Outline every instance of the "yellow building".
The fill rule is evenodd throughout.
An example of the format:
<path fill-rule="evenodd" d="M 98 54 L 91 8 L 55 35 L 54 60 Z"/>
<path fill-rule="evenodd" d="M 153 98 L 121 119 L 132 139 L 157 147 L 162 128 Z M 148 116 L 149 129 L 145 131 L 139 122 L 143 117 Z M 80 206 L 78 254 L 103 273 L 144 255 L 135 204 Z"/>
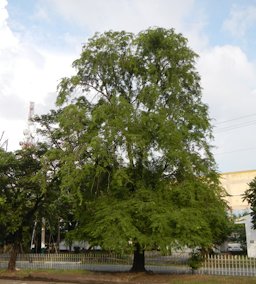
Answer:
<path fill-rule="evenodd" d="M 228 202 L 231 209 L 234 213 L 239 213 L 248 212 L 250 207 L 248 203 L 245 201 L 243 201 L 243 196 L 244 192 L 248 189 L 249 185 L 248 185 L 256 176 L 256 170 L 251 170 L 249 171 L 229 172 L 221 174 L 221 183 L 222 185 L 225 189 L 228 194 L 229 195 L 225 198 Z"/>
<path fill-rule="evenodd" d="M 251 171 L 246 171 L 232 172 L 222 173 L 220 179 L 222 185 L 226 191 L 228 195 L 225 199 L 226 199 L 233 213 L 237 215 L 243 213 L 249 213 L 250 210 L 250 205 L 245 201 L 243 201 L 243 196 L 245 192 L 249 187 L 249 183 L 256 177 L 256 170 L 249 170 Z M 248 214 L 236 220 L 236 223 L 245 224 L 246 239 L 247 247 L 247 255 L 250 257 L 256 257 L 256 231 L 252 229 L 251 216 Z M 232 245 L 240 247 L 240 243 L 224 243 L 222 249 L 229 250 Z"/>

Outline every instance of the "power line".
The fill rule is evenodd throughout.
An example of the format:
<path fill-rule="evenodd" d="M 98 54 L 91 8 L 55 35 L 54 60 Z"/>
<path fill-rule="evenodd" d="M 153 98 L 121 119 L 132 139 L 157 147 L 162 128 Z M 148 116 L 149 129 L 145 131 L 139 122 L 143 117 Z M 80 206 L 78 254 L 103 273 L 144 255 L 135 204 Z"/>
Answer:
<path fill-rule="evenodd" d="M 234 130 L 240 128 L 246 127 L 248 126 L 252 126 L 256 125 L 256 120 L 250 120 L 252 121 L 248 121 L 240 122 L 240 123 L 222 127 L 218 128 L 218 126 L 215 131 L 216 132 L 220 132 Z"/>
<path fill-rule="evenodd" d="M 243 148 L 230 151 L 224 152 L 214 153 L 214 155 L 230 154 L 232 153 L 241 152 L 247 151 L 256 150 L 256 147 L 253 147 L 249 148 Z"/>
<path fill-rule="evenodd" d="M 216 123 L 215 127 L 216 127 L 215 131 L 213 132 L 218 133 L 225 132 L 234 130 L 246 127 L 252 126 L 256 126 L 256 118 L 255 120 L 256 113 L 252 113 L 252 114 L 245 115 L 222 121 Z M 236 153 L 241 152 L 251 151 L 255 151 L 256 149 L 256 147 L 251 147 L 249 148 L 245 148 L 237 149 L 230 151 L 216 153 L 213 155 L 220 155 Z M 254 117 L 254 119 L 249 119 L 247 118 L 251 118 Z M 234 122 L 234 124 L 231 123 Z"/>
<path fill-rule="evenodd" d="M 221 121 L 216 123 L 216 127 L 218 124 L 222 124 L 237 120 L 239 120 L 244 118 L 253 117 L 251 116 L 256 116 L 256 113 L 254 113 L 252 114 L 246 115 L 238 117 L 233 118 L 228 120 Z"/>
<path fill-rule="evenodd" d="M 256 125 L 256 118 L 255 120 L 256 113 L 252 113 L 252 114 L 245 115 L 222 121 L 220 121 L 215 124 L 215 128 L 216 128 L 215 132 L 221 132 L 233 130 L 240 128 Z M 251 118 L 254 117 L 253 121 L 252 119 L 247 120 L 249 119 L 247 118 Z M 235 122 L 235 123 L 234 124 L 230 124 L 231 122 Z M 248 119 L 246 120 L 243 119 Z M 243 121 L 240 120 L 245 120 Z M 236 123 L 235 121 L 237 121 Z"/>

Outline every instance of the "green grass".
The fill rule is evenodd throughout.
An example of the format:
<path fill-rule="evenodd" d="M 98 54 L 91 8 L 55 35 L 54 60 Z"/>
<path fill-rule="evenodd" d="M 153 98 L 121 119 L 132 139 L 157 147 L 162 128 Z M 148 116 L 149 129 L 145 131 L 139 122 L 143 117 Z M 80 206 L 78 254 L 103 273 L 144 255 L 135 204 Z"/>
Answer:
<path fill-rule="evenodd" d="M 175 279 L 170 279 L 169 283 L 172 284 L 197 284 L 199 283 L 210 284 L 256 284 L 256 277 L 246 277 L 226 276 L 214 276 L 196 275 L 186 276 L 188 275 L 184 276 L 175 276 Z"/>
<path fill-rule="evenodd" d="M 247 277 L 225 276 L 197 275 L 177 275 L 165 274 L 131 273 L 96 273 L 83 270 L 57 270 L 53 269 L 31 270 L 24 270 L 19 271 L 11 272 L 4 270 L 0 270 L 0 278 L 7 278 L 11 279 L 15 276 L 15 279 L 28 279 L 26 278 L 35 279 L 38 277 L 54 280 L 57 275 L 59 279 L 70 279 L 72 280 L 79 279 L 80 283 L 82 278 L 85 283 L 88 279 L 92 279 L 95 281 L 99 281 L 103 279 L 109 283 L 149 283 L 147 284 L 155 283 L 178 284 L 201 284 L 199 283 L 208 284 L 256 284 L 256 277 Z"/>

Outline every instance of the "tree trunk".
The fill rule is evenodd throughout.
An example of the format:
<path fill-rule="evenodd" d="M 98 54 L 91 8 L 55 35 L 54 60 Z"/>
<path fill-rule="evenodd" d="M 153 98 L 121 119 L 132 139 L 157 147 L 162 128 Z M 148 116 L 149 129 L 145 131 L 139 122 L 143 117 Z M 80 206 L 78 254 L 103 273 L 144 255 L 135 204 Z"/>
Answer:
<path fill-rule="evenodd" d="M 142 250 L 139 244 L 136 244 L 135 246 L 133 262 L 133 265 L 130 271 L 133 272 L 144 272 L 146 271 L 145 266 L 145 259 L 144 250 Z"/>
<path fill-rule="evenodd" d="M 60 218 L 58 218 L 58 228 L 57 243 L 57 251 L 59 254 L 60 250 Z"/>
<path fill-rule="evenodd" d="M 18 251 L 19 248 L 17 244 L 13 244 L 11 245 L 10 258 L 8 264 L 8 270 L 13 271 L 16 269 L 16 262 Z"/>

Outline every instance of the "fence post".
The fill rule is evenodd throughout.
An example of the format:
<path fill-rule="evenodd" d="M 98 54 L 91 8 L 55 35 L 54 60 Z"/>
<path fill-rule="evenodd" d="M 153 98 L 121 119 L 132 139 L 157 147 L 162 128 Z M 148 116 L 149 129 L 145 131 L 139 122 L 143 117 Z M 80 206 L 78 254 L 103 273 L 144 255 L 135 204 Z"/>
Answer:
<path fill-rule="evenodd" d="M 218 266 L 219 274 L 222 275 L 223 275 L 223 259 L 221 255 L 217 255 L 218 261 Z"/>
<path fill-rule="evenodd" d="M 255 261 L 256 259 L 255 258 L 251 258 L 252 262 L 253 274 L 253 276 L 255 276 L 255 272 L 256 268 L 255 265 Z"/>

